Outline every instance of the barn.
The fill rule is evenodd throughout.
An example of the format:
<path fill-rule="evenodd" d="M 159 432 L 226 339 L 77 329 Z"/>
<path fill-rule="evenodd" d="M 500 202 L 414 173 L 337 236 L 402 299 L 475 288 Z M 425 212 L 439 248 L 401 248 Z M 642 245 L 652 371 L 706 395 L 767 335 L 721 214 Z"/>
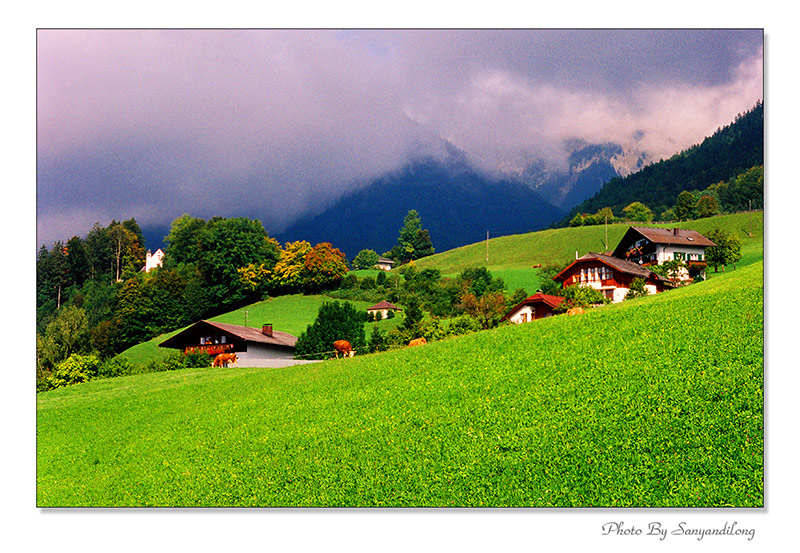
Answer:
<path fill-rule="evenodd" d="M 201 320 L 172 337 L 159 344 L 159 347 L 178 349 L 186 353 L 204 352 L 213 357 L 221 353 L 236 353 L 239 367 L 277 367 L 303 363 L 293 359 L 297 338 L 285 332 L 274 331 L 271 324 L 264 324 L 261 329 L 205 320 Z"/>

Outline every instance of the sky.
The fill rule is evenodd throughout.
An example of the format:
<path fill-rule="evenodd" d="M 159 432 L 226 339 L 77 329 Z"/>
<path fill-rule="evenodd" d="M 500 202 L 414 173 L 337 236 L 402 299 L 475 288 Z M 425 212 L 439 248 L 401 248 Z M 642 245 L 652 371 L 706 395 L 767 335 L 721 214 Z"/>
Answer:
<path fill-rule="evenodd" d="M 183 212 L 201 218 L 245 216 L 260 219 L 270 234 L 277 234 L 295 219 L 322 211 L 344 193 L 398 167 L 415 154 L 440 153 L 444 139 L 464 151 L 475 166 L 490 172 L 517 167 L 526 160 L 543 159 L 552 167 L 562 167 L 566 158 L 565 141 L 613 142 L 648 154 L 652 160 L 663 159 L 698 142 L 763 99 L 763 34 L 760 29 L 600 30 L 97 30 L 38 29 L 36 35 L 37 246 L 88 234 L 92 224 L 134 218 L 143 226 L 166 226 Z"/>

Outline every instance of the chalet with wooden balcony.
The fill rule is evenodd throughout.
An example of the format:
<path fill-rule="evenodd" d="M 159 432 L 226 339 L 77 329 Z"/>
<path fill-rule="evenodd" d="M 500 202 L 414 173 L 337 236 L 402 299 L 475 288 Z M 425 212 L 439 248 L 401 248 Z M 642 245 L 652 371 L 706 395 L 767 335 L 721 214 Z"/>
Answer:
<path fill-rule="evenodd" d="M 642 278 L 649 293 L 653 294 L 675 287 L 674 283 L 640 264 L 604 254 L 591 252 L 577 259 L 555 276 L 553 280 L 561 282 L 563 287 L 576 285 L 592 287 L 600 291 L 612 302 L 619 302 L 624 300 L 630 288 L 632 281 L 636 278 Z"/>
<path fill-rule="evenodd" d="M 236 353 L 239 367 L 270 367 L 283 366 L 296 363 L 293 359 L 297 338 L 290 334 L 273 330 L 272 324 L 264 324 L 261 329 L 205 320 L 201 320 L 160 344 L 159 347 L 179 349 L 185 353 L 204 353 L 213 356 L 223 353 Z"/>
<path fill-rule="evenodd" d="M 527 298 L 510 310 L 501 320 L 501 322 L 507 320 L 517 324 L 524 323 L 552 316 L 555 310 L 566 298 L 538 293 Z"/>
<path fill-rule="evenodd" d="M 679 276 L 679 280 L 689 280 L 699 275 L 705 277 L 706 264 L 705 248 L 717 245 L 698 232 L 693 230 L 672 228 L 630 227 L 612 253 L 614 257 L 632 262 L 645 267 L 651 265 L 659 265 L 672 260 L 683 261 L 687 267 Z"/>

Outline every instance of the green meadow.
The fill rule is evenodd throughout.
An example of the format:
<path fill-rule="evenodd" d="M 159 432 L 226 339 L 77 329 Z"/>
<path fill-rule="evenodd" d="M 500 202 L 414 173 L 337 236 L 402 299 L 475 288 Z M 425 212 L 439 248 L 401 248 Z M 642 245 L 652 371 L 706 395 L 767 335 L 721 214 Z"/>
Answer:
<path fill-rule="evenodd" d="M 745 246 L 749 261 L 704 282 L 653 296 L 593 309 L 580 316 L 561 316 L 387 352 L 282 369 L 189 369 L 95 381 L 37 394 L 37 506 L 152 506 L 665 507 L 764 507 L 763 372 L 763 262 L 755 235 Z M 560 260 L 574 248 L 584 253 L 593 242 L 588 232 L 603 233 L 603 226 L 534 233 L 537 237 L 496 239 L 492 269 L 524 269 L 528 264 Z M 468 248 L 440 256 L 444 274 L 473 263 Z M 261 312 L 249 306 L 248 325 L 272 322 L 283 331 L 276 302 Z M 721 217 L 684 224 L 702 232 L 702 224 L 720 226 Z M 609 241 L 615 243 L 625 228 L 609 228 Z M 511 261 L 514 240 L 518 248 L 516 266 Z M 742 216 L 725 223 L 741 228 Z"/>

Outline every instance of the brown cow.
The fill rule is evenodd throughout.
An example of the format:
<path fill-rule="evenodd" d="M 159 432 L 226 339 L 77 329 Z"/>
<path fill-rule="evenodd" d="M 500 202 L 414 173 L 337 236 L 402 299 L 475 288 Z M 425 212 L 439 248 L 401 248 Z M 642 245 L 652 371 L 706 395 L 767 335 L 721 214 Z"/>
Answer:
<path fill-rule="evenodd" d="M 333 343 L 335 352 L 337 358 L 339 357 L 339 353 L 342 353 L 343 357 L 353 357 L 355 353 L 349 341 L 343 340 L 338 340 Z"/>
<path fill-rule="evenodd" d="M 425 345 L 428 343 L 427 342 L 424 336 L 420 338 L 414 339 L 409 342 L 408 346 L 416 346 Z"/>
<path fill-rule="evenodd" d="M 567 310 L 566 314 L 569 315 L 576 315 L 583 314 L 584 310 L 581 306 L 577 306 Z"/>
<path fill-rule="evenodd" d="M 238 359 L 235 353 L 224 353 L 216 356 L 212 363 L 212 367 L 219 367 L 238 366 Z"/>

